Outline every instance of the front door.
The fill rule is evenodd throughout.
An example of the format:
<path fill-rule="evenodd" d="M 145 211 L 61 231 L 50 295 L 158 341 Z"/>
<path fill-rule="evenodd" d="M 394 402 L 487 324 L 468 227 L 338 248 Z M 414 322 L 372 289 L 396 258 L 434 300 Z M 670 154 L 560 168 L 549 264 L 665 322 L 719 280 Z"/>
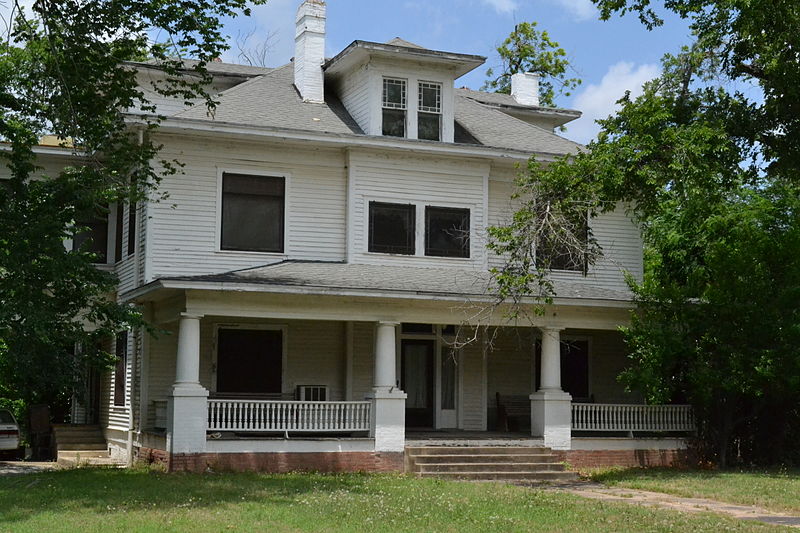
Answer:
<path fill-rule="evenodd" d="M 282 332 L 277 330 L 218 329 L 217 347 L 217 393 L 281 394 L 282 376 Z"/>
<path fill-rule="evenodd" d="M 432 428 L 434 420 L 434 398 L 433 393 L 435 340 L 404 339 L 401 343 L 401 389 L 407 393 L 406 406 L 406 426 L 416 428 Z"/>

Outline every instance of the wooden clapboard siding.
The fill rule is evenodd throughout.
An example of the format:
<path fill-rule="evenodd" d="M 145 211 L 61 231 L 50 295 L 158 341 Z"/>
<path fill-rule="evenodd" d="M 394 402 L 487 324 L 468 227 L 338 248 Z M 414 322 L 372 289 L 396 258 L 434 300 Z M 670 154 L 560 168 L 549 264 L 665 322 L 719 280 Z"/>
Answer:
<path fill-rule="evenodd" d="M 372 101 L 377 101 L 378 96 L 371 95 L 371 88 L 368 82 L 368 74 L 366 65 L 362 65 L 360 68 L 354 69 L 336 83 L 336 92 L 350 115 L 364 132 L 368 131 L 369 127 L 370 113 L 370 105 Z"/>
<path fill-rule="evenodd" d="M 629 272 L 637 279 L 641 279 L 643 271 L 642 256 L 642 243 L 639 229 L 627 215 L 624 206 L 620 204 L 614 211 L 602 214 L 591 221 L 594 236 L 603 250 L 603 258 L 589 268 L 588 276 L 578 272 L 557 271 L 552 273 L 553 279 L 617 290 L 626 290 L 627 286 L 624 279 L 624 273 Z M 510 221 L 518 202 L 510 198 L 514 191 L 513 174 L 507 171 L 494 172 L 489 182 L 489 225 L 503 225 Z M 492 267 L 502 267 L 505 258 L 489 253 L 488 263 Z"/>
<path fill-rule="evenodd" d="M 163 156 L 178 158 L 186 164 L 182 174 L 166 177 L 160 188 L 169 192 L 169 199 L 148 205 L 146 281 L 166 276 L 207 274 L 262 265 L 285 259 L 301 259 L 339 261 L 344 260 L 345 226 L 345 180 L 344 157 L 341 151 L 311 149 L 299 150 L 270 145 L 235 143 L 188 142 L 176 137 L 159 139 L 168 146 Z M 218 251 L 218 232 L 219 173 L 223 170 L 288 176 L 286 209 L 287 218 L 284 254 Z"/>
<path fill-rule="evenodd" d="M 478 431 L 486 429 L 486 418 L 485 407 L 486 403 L 484 383 L 484 351 L 482 342 L 474 342 L 463 348 L 461 362 L 463 366 L 460 370 L 461 393 L 460 397 L 461 419 L 461 429 Z"/>
<path fill-rule="evenodd" d="M 486 255 L 481 239 L 473 237 L 482 231 L 486 223 L 484 209 L 484 182 L 489 170 L 488 163 L 452 159 L 394 155 L 387 153 L 353 150 L 350 154 L 350 219 L 349 258 L 350 262 L 407 266 L 447 267 L 462 268 L 484 268 Z M 469 258 L 448 258 L 387 254 L 368 253 L 369 226 L 369 201 L 378 201 L 396 203 L 414 203 L 417 207 L 417 251 L 424 250 L 424 209 L 426 205 L 436 206 L 470 208 L 471 252 Z"/>
<path fill-rule="evenodd" d="M 507 406 L 510 403 L 518 404 L 520 400 L 528 397 L 533 390 L 533 366 L 532 362 L 533 340 L 536 333 L 532 328 L 500 328 L 491 342 L 491 348 L 488 355 L 487 387 L 488 391 L 487 406 L 490 430 L 494 425 L 496 416 L 496 394 L 500 393 L 501 401 L 505 400 Z"/>
<path fill-rule="evenodd" d="M 368 322 L 354 322 L 353 329 L 353 401 L 363 400 L 373 387 L 374 347 L 375 324 Z"/>

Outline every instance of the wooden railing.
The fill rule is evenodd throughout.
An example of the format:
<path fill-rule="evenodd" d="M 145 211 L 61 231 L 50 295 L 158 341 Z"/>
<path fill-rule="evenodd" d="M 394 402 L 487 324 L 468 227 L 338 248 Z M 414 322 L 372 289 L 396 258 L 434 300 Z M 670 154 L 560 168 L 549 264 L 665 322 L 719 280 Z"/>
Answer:
<path fill-rule="evenodd" d="M 337 433 L 361 432 L 370 430 L 370 402 L 318 402 L 208 399 L 208 431 L 260 432 L 304 432 Z"/>
<path fill-rule="evenodd" d="M 573 431 L 607 431 L 650 432 L 666 431 L 675 432 L 687 432 L 696 430 L 691 405 L 647 405 L 572 403 L 571 427 Z"/>

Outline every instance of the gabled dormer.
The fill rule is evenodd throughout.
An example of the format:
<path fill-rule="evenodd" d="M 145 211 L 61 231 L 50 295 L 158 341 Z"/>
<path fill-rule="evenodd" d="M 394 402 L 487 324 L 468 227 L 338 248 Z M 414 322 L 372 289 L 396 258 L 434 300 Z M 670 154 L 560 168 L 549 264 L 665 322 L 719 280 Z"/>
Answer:
<path fill-rule="evenodd" d="M 436 141 L 453 142 L 455 129 L 454 112 L 454 80 L 486 62 L 485 57 L 429 50 L 398 38 L 386 43 L 380 43 L 356 40 L 335 57 L 327 61 L 323 67 L 326 81 L 335 91 L 349 112 L 366 134 Z"/>

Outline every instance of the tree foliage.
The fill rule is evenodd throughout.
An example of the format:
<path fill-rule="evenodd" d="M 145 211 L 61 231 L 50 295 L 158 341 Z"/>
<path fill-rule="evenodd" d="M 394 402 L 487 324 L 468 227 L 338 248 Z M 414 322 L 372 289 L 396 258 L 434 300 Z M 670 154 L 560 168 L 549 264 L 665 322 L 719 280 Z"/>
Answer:
<path fill-rule="evenodd" d="M 665 56 L 661 77 L 646 84 L 639 98 L 623 97 L 617 114 L 600 121 L 601 133 L 583 152 L 525 173 L 521 183 L 537 182 L 544 190 L 561 191 L 560 205 L 586 205 L 591 217 L 622 204 L 641 226 L 645 247 L 645 280 L 630 283 L 639 308 L 625 334 L 630 350 L 630 366 L 621 378 L 653 402 L 689 402 L 694 406 L 705 456 L 724 465 L 732 460 L 767 463 L 800 461 L 797 439 L 800 422 L 800 298 L 800 162 L 798 158 L 800 63 L 797 57 L 800 15 L 794 3 L 723 0 L 677 0 L 666 2 L 666 8 L 691 19 L 695 43 L 678 54 Z M 661 22 L 649 1 L 595 0 L 606 19 L 615 12 L 636 11 L 650 27 Z M 538 292 L 543 274 L 538 272 L 526 279 L 518 275 L 502 281 L 501 287 Z M 525 204 L 515 220 L 532 215 Z"/>
<path fill-rule="evenodd" d="M 201 0 L 190 2 L 174 0 L 38 0 L 27 14 L 17 7 L 13 27 L 0 46 L 0 142 L 5 143 L 0 155 L 10 177 L 0 189 L 0 377 L 5 395 L 29 402 L 52 402 L 78 388 L 83 367 L 107 368 L 114 360 L 106 342 L 117 330 L 145 326 L 137 309 L 116 302 L 114 274 L 94 267 L 96 257 L 85 248 L 67 250 L 63 243 L 87 229 L 80 223 L 108 213 L 109 205 L 149 198 L 164 175 L 180 171 L 180 162 L 159 160 L 159 146 L 151 139 L 160 119 L 137 81 L 135 69 L 127 61 L 148 58 L 168 75 L 165 81 L 154 82 L 153 90 L 162 95 L 203 102 L 213 110 L 213 97 L 205 91 L 211 78 L 204 66 L 227 49 L 220 19 L 250 13 L 245 0 Z M 54 135 L 71 154 L 64 168 L 42 168 L 36 146 L 44 135 Z M 182 59 L 187 57 L 199 60 L 188 67 Z M 138 126 L 132 127 L 132 114 L 138 114 Z"/>
<path fill-rule="evenodd" d="M 552 40 L 547 31 L 538 31 L 536 22 L 525 22 L 517 25 L 507 39 L 496 49 L 502 61 L 502 70 L 496 78 L 493 68 L 487 71 L 488 80 L 482 89 L 509 94 L 511 91 L 511 75 L 518 73 L 530 72 L 540 74 L 539 91 L 540 105 L 554 107 L 558 96 L 571 96 L 571 91 L 581 84 L 581 79 L 569 76 L 570 64 L 565 51 L 557 42 Z"/>

